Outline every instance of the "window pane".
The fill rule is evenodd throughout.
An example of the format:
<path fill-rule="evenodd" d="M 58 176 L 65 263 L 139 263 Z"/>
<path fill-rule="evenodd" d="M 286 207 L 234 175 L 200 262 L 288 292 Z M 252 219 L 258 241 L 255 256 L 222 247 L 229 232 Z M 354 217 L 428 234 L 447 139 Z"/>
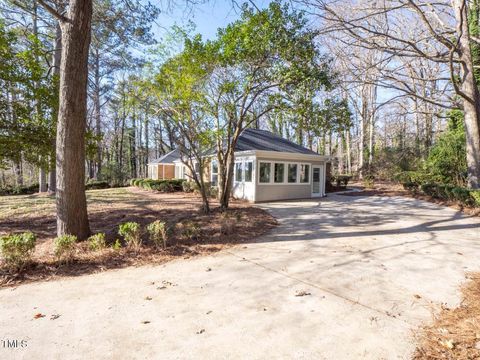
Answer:
<path fill-rule="evenodd" d="M 260 170 L 260 175 L 259 179 L 260 183 L 269 183 L 270 181 L 270 174 L 271 170 L 270 163 L 260 163 L 260 167 L 259 172 Z"/>
<path fill-rule="evenodd" d="M 197 161 L 194 165 L 195 172 L 198 173 L 199 173 L 200 169 L 200 165 Z"/>
<path fill-rule="evenodd" d="M 217 160 L 212 160 L 212 174 L 218 174 L 218 167 Z"/>
<path fill-rule="evenodd" d="M 309 165 L 301 165 L 300 170 L 300 182 L 304 183 L 308 183 L 309 181 Z"/>
<path fill-rule="evenodd" d="M 247 182 L 251 182 L 252 180 L 253 162 L 246 162 L 244 172 L 245 170 L 244 181 Z"/>
<path fill-rule="evenodd" d="M 235 181 L 237 182 L 241 182 L 242 180 L 242 163 L 235 163 Z"/>
<path fill-rule="evenodd" d="M 297 164 L 288 164 L 288 182 L 291 183 L 296 183 L 297 181 Z"/>
<path fill-rule="evenodd" d="M 284 171 L 285 167 L 284 164 L 279 163 L 275 163 L 275 171 L 274 182 L 277 183 L 283 183 L 284 181 Z"/>
<path fill-rule="evenodd" d="M 211 186 L 217 186 L 218 184 L 218 175 L 214 174 L 216 175 L 212 175 L 211 180 Z"/>

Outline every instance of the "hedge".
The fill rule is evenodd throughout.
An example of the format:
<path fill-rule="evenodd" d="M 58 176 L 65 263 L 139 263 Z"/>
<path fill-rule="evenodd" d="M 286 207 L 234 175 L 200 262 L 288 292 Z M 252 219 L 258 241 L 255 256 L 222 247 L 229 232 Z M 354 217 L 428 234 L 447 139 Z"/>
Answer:
<path fill-rule="evenodd" d="M 7 195 L 24 195 L 37 193 L 39 190 L 39 184 L 32 184 L 34 185 L 26 186 L 20 186 L 8 187 L 0 188 L 0 196 Z"/>
<path fill-rule="evenodd" d="M 174 192 L 183 191 L 183 183 L 186 181 L 182 179 L 156 180 L 150 179 L 133 179 L 129 181 L 131 185 L 143 188 L 149 190 L 153 190 L 163 192 Z"/>
<path fill-rule="evenodd" d="M 411 181 L 403 182 L 403 187 L 413 193 L 416 193 L 420 189 L 422 193 L 438 199 L 454 201 L 457 201 L 466 206 L 473 207 L 480 207 L 480 190 L 473 190 L 461 187 L 457 187 L 452 185 L 446 184 L 427 183 L 419 184 Z"/>

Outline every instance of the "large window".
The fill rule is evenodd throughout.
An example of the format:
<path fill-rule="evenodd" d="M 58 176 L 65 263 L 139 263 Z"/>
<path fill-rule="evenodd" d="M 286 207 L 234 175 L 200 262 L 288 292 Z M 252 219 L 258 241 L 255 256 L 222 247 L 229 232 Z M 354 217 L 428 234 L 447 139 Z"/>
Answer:
<path fill-rule="evenodd" d="M 288 164 L 288 183 L 296 183 L 297 181 L 297 168 L 298 168 L 297 164 Z"/>
<path fill-rule="evenodd" d="M 218 184 L 218 165 L 217 160 L 212 160 L 211 165 L 211 185 L 213 186 L 217 186 Z"/>
<path fill-rule="evenodd" d="M 274 182 L 277 183 L 282 183 L 284 182 L 285 164 L 281 163 L 275 163 L 274 166 Z"/>
<path fill-rule="evenodd" d="M 271 178 L 271 165 L 270 163 L 260 162 L 259 169 L 259 182 L 262 183 L 269 183 Z"/>
<path fill-rule="evenodd" d="M 249 161 L 247 162 L 245 162 L 244 171 L 244 181 L 246 182 L 250 182 L 252 181 L 253 163 L 254 162 Z"/>
<path fill-rule="evenodd" d="M 301 164 L 303 165 L 300 165 L 300 182 L 303 183 L 309 183 L 309 173 L 310 165 L 305 164 Z"/>
<path fill-rule="evenodd" d="M 235 181 L 238 182 L 242 182 L 242 177 L 243 167 L 241 162 L 237 162 L 236 164 L 235 162 Z"/>

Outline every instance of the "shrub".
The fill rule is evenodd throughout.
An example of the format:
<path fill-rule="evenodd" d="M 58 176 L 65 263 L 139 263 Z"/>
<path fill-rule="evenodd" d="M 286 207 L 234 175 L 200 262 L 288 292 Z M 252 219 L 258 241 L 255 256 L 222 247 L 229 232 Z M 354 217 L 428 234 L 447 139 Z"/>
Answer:
<path fill-rule="evenodd" d="M 75 244 L 77 241 L 77 237 L 73 235 L 63 235 L 55 238 L 54 243 L 54 247 L 55 257 L 59 260 L 63 261 L 68 262 L 73 259 L 75 252 Z"/>
<path fill-rule="evenodd" d="M 345 188 L 347 187 L 348 183 L 352 177 L 351 175 L 338 175 L 331 178 L 336 182 L 336 186 L 338 187 Z"/>
<path fill-rule="evenodd" d="M 135 183 L 138 179 L 134 178 L 133 178 L 129 180 L 129 185 L 132 186 L 136 186 Z"/>
<path fill-rule="evenodd" d="M 8 266 L 17 270 L 21 270 L 30 260 L 35 247 L 36 237 L 31 231 L 19 234 L 11 234 L 0 237 L 0 251 L 7 265 Z"/>
<path fill-rule="evenodd" d="M 159 220 L 157 220 L 147 225 L 147 230 L 149 234 L 150 240 L 158 247 L 163 247 L 163 249 L 166 249 L 167 245 L 168 235 L 168 231 L 166 223 Z"/>
<path fill-rule="evenodd" d="M 374 181 L 375 179 L 373 175 L 370 174 L 365 176 L 364 175 L 363 184 L 366 188 L 373 188 L 374 186 Z"/>
<path fill-rule="evenodd" d="M 174 187 L 171 183 L 167 182 L 162 182 L 160 183 L 154 187 L 151 187 L 155 190 L 162 192 L 173 192 L 175 191 Z"/>
<path fill-rule="evenodd" d="M 458 201 L 464 205 L 469 206 L 473 206 L 475 201 L 474 200 L 471 196 L 470 194 L 470 190 L 469 190 L 465 188 L 457 187 L 456 187 L 452 189 L 452 191 L 453 195 L 457 201 Z"/>
<path fill-rule="evenodd" d="M 213 198 L 217 198 L 218 196 L 218 187 L 214 186 L 211 186 L 210 188 L 209 195 Z"/>
<path fill-rule="evenodd" d="M 103 233 L 97 233 L 97 234 L 90 236 L 88 240 L 90 250 L 95 251 L 101 250 L 105 248 L 106 248 L 106 243 L 105 234 Z"/>
<path fill-rule="evenodd" d="M 141 245 L 141 231 L 140 224 L 139 224 L 135 222 L 128 222 L 121 224 L 119 227 L 119 235 L 123 236 L 128 246 L 135 248 L 135 249 L 140 247 Z"/>
<path fill-rule="evenodd" d="M 198 240 L 201 235 L 201 230 L 197 223 L 190 221 L 181 224 L 182 228 L 182 236 L 188 240 L 192 241 L 194 240 Z"/>
<path fill-rule="evenodd" d="M 99 189 L 103 189 L 110 188 L 110 184 L 106 181 L 90 180 L 89 180 L 85 186 L 85 189 L 88 190 Z"/>
<path fill-rule="evenodd" d="M 431 183 L 425 183 L 421 185 L 421 189 L 424 194 L 431 196 L 436 196 L 436 185 Z"/>
<path fill-rule="evenodd" d="M 473 200 L 474 206 L 479 207 L 480 207 L 480 190 L 471 190 L 470 192 L 470 196 L 471 196 Z"/>
<path fill-rule="evenodd" d="M 24 195 L 37 193 L 39 190 L 39 185 L 37 184 L 32 184 L 34 185 L 26 186 L 20 186 L 6 187 L 0 188 L 0 195 Z"/>
<path fill-rule="evenodd" d="M 191 181 L 186 181 L 182 183 L 182 190 L 185 192 L 193 192 L 194 190 L 195 183 Z"/>
<path fill-rule="evenodd" d="M 419 188 L 419 184 L 415 182 L 407 181 L 402 184 L 404 189 L 409 191 L 415 194 L 416 193 L 417 193 Z"/>
<path fill-rule="evenodd" d="M 220 230 L 221 234 L 225 235 L 229 235 L 234 233 L 236 228 L 236 221 L 232 218 L 229 216 L 224 216 L 221 221 L 220 226 Z"/>
<path fill-rule="evenodd" d="M 116 239 L 114 243 L 112 245 L 113 250 L 117 250 L 121 249 L 122 246 L 120 240 L 118 239 Z"/>

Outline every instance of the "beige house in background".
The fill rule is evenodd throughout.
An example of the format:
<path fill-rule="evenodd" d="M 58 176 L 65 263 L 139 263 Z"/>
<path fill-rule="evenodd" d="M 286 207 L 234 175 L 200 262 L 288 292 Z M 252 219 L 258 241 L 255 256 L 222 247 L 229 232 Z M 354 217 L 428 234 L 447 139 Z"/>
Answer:
<path fill-rule="evenodd" d="M 180 157 L 180 151 L 176 149 L 149 163 L 148 164 L 148 170 L 149 178 L 156 180 L 160 180 L 175 179 L 175 165 L 174 160 L 179 159 Z"/>
<path fill-rule="evenodd" d="M 278 200 L 308 198 L 325 196 L 326 164 L 331 160 L 329 156 L 320 155 L 306 148 L 272 133 L 268 131 L 255 129 L 245 129 L 240 136 L 235 149 L 235 168 L 232 194 L 234 198 L 243 199 L 253 202 L 261 202 Z M 152 174 L 165 174 L 165 165 L 174 167 L 174 178 L 189 179 L 188 171 L 177 151 L 177 157 L 173 158 L 175 154 L 169 156 L 172 152 L 162 157 L 158 162 L 149 164 L 152 168 Z M 218 168 L 216 159 L 212 155 L 205 173 L 208 181 L 215 187 L 218 183 Z"/>

